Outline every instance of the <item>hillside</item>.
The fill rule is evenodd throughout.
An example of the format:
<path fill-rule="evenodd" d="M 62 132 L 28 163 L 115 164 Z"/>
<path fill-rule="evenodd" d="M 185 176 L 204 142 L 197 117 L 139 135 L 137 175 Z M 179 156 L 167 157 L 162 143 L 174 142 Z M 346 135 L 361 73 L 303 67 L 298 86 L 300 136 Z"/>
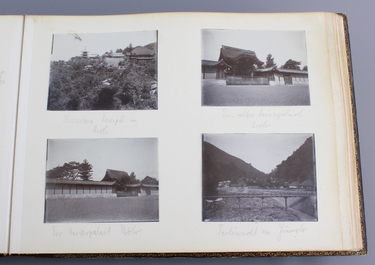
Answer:
<path fill-rule="evenodd" d="M 249 185 L 256 185 L 262 182 L 266 181 L 266 174 L 258 170 L 251 165 L 236 157 L 231 155 L 211 144 L 207 142 L 203 141 L 202 151 L 203 157 L 203 191 L 206 195 L 210 194 L 213 195 L 217 193 L 216 189 L 219 182 L 221 181 L 230 180 L 232 184 Z"/>
<path fill-rule="evenodd" d="M 156 51 L 156 42 L 152 42 L 154 43 L 150 43 L 144 46 L 143 47 L 147 48 L 153 51 Z"/>
<path fill-rule="evenodd" d="M 300 184 L 307 180 L 311 181 L 311 182 L 315 187 L 315 171 L 314 148 L 314 141 L 313 137 L 309 137 L 297 150 L 293 152 L 293 154 L 276 166 L 276 170 L 270 173 L 269 177 L 274 181 L 276 185 L 282 185 L 286 182 L 290 184 L 297 181 L 299 185 Z"/>

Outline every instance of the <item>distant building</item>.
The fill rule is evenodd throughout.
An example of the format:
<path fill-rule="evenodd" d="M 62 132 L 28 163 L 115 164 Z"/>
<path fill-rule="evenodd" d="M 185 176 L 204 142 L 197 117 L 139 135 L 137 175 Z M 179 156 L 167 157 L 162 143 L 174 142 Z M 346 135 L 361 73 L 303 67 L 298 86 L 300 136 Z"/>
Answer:
<path fill-rule="evenodd" d="M 297 181 L 292 182 L 289 186 L 289 189 L 298 189 L 299 185 Z"/>
<path fill-rule="evenodd" d="M 126 184 L 125 186 L 125 190 L 123 191 L 118 191 L 118 196 L 133 196 L 154 195 L 158 195 L 159 190 L 159 186 L 156 184 L 148 184 L 137 183 L 133 184 Z M 118 185 L 123 185 L 122 181 L 127 175 L 128 174 L 124 171 L 120 171 L 111 169 L 107 169 L 104 177 L 101 181 L 112 181 Z"/>
<path fill-rule="evenodd" d="M 159 186 L 156 184 L 145 184 L 140 183 L 136 184 L 130 184 L 126 185 L 126 192 L 132 193 L 137 196 L 156 195 L 160 194 L 159 193 Z"/>
<path fill-rule="evenodd" d="M 124 58 L 124 54 L 122 53 L 111 52 L 109 57 L 114 58 Z"/>
<path fill-rule="evenodd" d="M 82 52 L 81 57 L 84 58 L 88 58 L 88 51 L 86 51 L 86 49 L 83 51 Z"/>
<path fill-rule="evenodd" d="M 306 180 L 302 182 L 299 186 L 300 189 L 310 190 L 314 190 L 315 188 L 315 187 L 312 181 L 310 180 Z"/>

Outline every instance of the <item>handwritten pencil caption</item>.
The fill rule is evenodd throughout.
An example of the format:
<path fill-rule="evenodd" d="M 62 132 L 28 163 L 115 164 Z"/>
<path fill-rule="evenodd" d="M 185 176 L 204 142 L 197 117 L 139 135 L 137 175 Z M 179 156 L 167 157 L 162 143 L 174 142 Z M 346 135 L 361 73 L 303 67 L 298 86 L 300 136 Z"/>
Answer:
<path fill-rule="evenodd" d="M 274 110 L 259 109 L 253 110 L 241 110 L 243 111 L 233 110 L 225 108 L 222 112 L 221 116 L 225 119 L 233 120 L 238 119 L 249 121 L 252 128 L 267 128 L 273 125 L 278 122 L 285 122 L 283 121 L 299 118 L 304 118 L 304 109 L 296 109 Z"/>
<path fill-rule="evenodd" d="M 127 225 L 115 226 L 113 229 L 111 225 L 104 226 L 99 224 L 96 228 L 92 229 L 80 228 L 68 227 L 68 228 L 56 226 L 52 226 L 52 236 L 61 238 L 62 237 L 72 237 L 89 238 L 108 237 L 112 235 L 119 234 L 123 236 L 136 236 L 140 234 L 142 230 L 135 226 Z"/>
<path fill-rule="evenodd" d="M 134 123 L 138 121 L 131 117 L 127 117 L 124 115 L 116 115 L 104 114 L 99 118 L 94 119 L 87 116 L 82 116 L 78 117 L 70 114 L 66 114 L 63 118 L 63 124 L 71 124 L 92 125 L 92 133 L 100 135 L 107 135 L 111 133 L 111 129 L 120 125 L 128 123 Z"/>
<path fill-rule="evenodd" d="M 308 229 L 304 225 L 292 226 L 287 226 L 284 224 L 279 225 L 278 229 L 273 229 L 274 231 L 267 229 L 260 228 L 256 225 L 254 225 L 245 230 L 237 228 L 237 227 L 230 225 L 219 224 L 218 226 L 217 235 L 221 237 L 248 237 L 248 236 L 252 237 L 260 235 L 265 236 L 276 237 L 276 241 L 281 241 L 285 235 L 291 235 L 295 237 L 300 234 L 306 233 Z"/>

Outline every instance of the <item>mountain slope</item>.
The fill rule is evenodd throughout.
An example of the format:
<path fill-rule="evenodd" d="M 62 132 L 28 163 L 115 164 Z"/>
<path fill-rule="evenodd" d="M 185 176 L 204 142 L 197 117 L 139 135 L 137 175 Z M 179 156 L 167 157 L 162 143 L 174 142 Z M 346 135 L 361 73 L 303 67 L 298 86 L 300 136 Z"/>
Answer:
<path fill-rule="evenodd" d="M 258 170 L 251 165 L 236 157 L 231 155 L 211 144 L 207 142 L 203 141 L 202 151 L 203 159 L 203 190 L 204 194 L 209 194 L 213 195 L 217 193 L 216 189 L 219 182 L 221 181 L 230 180 L 232 184 L 242 184 L 249 185 L 257 183 L 261 181 L 265 181 L 267 176 L 266 174 Z"/>
<path fill-rule="evenodd" d="M 314 147 L 314 141 L 313 137 L 309 137 L 296 151 L 285 160 L 280 163 L 276 168 L 276 170 L 270 173 L 270 177 L 280 185 L 283 185 L 286 181 L 290 184 L 297 181 L 299 185 L 307 180 L 315 187 L 315 170 Z"/>

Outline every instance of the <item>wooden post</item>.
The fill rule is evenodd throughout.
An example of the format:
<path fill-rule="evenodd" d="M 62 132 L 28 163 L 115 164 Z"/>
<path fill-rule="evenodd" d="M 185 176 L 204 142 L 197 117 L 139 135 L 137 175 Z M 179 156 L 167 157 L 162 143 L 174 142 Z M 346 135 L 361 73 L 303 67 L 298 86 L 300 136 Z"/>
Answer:
<path fill-rule="evenodd" d="M 287 197 L 286 196 L 284 197 L 285 201 L 285 210 L 287 211 L 288 210 L 287 201 Z"/>

